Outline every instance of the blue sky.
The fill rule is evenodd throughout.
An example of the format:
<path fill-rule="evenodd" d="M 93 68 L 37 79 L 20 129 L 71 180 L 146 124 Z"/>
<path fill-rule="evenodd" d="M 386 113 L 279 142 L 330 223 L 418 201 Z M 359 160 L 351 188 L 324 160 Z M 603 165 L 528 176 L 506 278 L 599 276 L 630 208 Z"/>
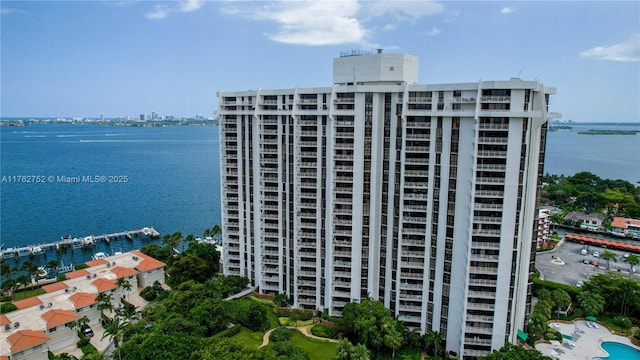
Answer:
<path fill-rule="evenodd" d="M 212 116 L 217 106 L 216 91 L 331 86 L 332 60 L 342 51 L 359 50 L 409 53 L 420 57 L 419 83 L 470 82 L 518 77 L 556 87 L 559 93 L 551 99 L 551 110 L 563 114 L 563 120 L 640 122 L 640 1 L 473 2 L 455 1 L 434 2 L 420 1 L 190 1 L 1 1 L 1 9 L 1 117 L 100 117 L 136 116 L 155 112 L 180 116 Z"/>

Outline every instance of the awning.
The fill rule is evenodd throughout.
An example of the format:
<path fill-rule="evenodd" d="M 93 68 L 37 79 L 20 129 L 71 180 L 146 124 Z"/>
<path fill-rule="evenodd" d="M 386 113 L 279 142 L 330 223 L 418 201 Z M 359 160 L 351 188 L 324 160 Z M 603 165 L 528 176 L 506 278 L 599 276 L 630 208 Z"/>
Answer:
<path fill-rule="evenodd" d="M 570 340 L 572 340 L 572 336 L 570 335 L 562 334 L 562 338 Z"/>
<path fill-rule="evenodd" d="M 517 331 L 517 337 L 523 341 L 526 341 L 528 338 L 528 334 L 519 329 Z"/>
<path fill-rule="evenodd" d="M 586 319 L 590 321 L 597 321 L 597 318 L 596 318 L 592 316 L 587 316 Z"/>

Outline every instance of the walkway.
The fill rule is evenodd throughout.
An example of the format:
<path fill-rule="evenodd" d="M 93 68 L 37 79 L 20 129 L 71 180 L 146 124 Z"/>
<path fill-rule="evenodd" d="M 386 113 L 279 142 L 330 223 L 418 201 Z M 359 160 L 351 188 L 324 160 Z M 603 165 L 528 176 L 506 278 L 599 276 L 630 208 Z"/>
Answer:
<path fill-rule="evenodd" d="M 286 328 L 298 330 L 307 337 L 320 340 L 337 343 L 339 342 L 339 340 L 320 337 L 314 335 L 310 333 L 309 329 L 316 324 L 313 324 L 305 326 L 298 327 L 292 326 L 286 326 Z M 269 342 L 269 338 L 272 332 L 278 328 L 274 328 L 269 330 L 264 334 L 263 339 L 263 343 L 259 348 L 266 346 Z"/>

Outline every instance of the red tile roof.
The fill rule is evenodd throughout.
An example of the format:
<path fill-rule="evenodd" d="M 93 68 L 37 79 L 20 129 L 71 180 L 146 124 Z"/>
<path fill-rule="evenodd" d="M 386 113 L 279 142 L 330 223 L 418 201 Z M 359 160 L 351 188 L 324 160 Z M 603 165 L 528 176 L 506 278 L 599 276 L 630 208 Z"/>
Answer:
<path fill-rule="evenodd" d="M 109 263 L 108 262 L 108 261 L 104 259 L 99 259 L 95 260 L 91 260 L 84 263 L 90 267 L 93 267 L 105 264 Z"/>
<path fill-rule="evenodd" d="M 66 273 L 65 274 L 68 280 L 69 279 L 73 279 L 88 275 L 91 274 L 85 269 L 75 271 Z"/>
<path fill-rule="evenodd" d="M 619 228 L 626 229 L 628 226 L 628 224 L 635 225 L 636 227 L 640 226 L 640 220 L 633 219 L 629 218 L 619 217 L 614 217 L 611 226 L 615 228 Z"/>
<path fill-rule="evenodd" d="M 125 277 L 134 276 L 138 274 L 138 273 L 139 272 L 134 269 L 126 267 L 116 267 L 111 269 L 111 272 L 115 274 L 117 278 L 121 278 Z"/>
<path fill-rule="evenodd" d="M 12 323 L 5 314 L 0 314 L 0 326 L 4 326 L 5 325 L 10 324 Z"/>
<path fill-rule="evenodd" d="M 68 285 L 63 282 L 57 282 L 52 284 L 44 286 L 41 288 L 47 293 L 49 293 L 68 288 Z"/>
<path fill-rule="evenodd" d="M 565 237 L 566 240 L 584 243 L 594 245 L 625 251 L 640 252 L 640 246 L 622 242 L 598 239 L 572 234 L 566 234 Z"/>
<path fill-rule="evenodd" d="M 116 281 L 114 280 L 103 278 L 99 278 L 92 282 L 93 285 L 97 288 L 99 293 L 112 289 L 116 288 Z"/>
<path fill-rule="evenodd" d="M 143 260 L 135 267 L 140 271 L 148 271 L 167 266 L 166 264 L 137 250 L 132 250 L 132 254 L 141 258 Z"/>
<path fill-rule="evenodd" d="M 15 304 L 18 309 L 23 309 L 42 304 L 42 301 L 36 297 L 31 297 L 23 300 L 18 301 L 14 302 L 14 306 Z"/>
<path fill-rule="evenodd" d="M 7 337 L 7 339 L 11 344 L 11 353 L 14 354 L 41 344 L 46 343 L 51 338 L 42 331 L 26 330 L 20 330 Z"/>
<path fill-rule="evenodd" d="M 59 309 L 53 309 L 46 312 L 41 316 L 46 322 L 47 329 L 50 329 L 54 327 L 68 323 L 75 320 L 80 317 L 74 311 Z"/>
<path fill-rule="evenodd" d="M 76 309 L 77 309 L 85 307 L 90 305 L 96 303 L 97 294 L 93 294 L 84 292 L 77 292 L 70 296 L 69 300 L 74 303 L 75 310 Z"/>

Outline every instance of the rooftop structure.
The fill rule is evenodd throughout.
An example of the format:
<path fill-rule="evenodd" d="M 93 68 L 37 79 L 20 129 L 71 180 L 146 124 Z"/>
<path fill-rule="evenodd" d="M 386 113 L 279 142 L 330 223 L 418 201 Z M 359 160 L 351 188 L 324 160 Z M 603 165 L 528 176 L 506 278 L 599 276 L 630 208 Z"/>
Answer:
<path fill-rule="evenodd" d="M 537 201 L 544 160 L 549 96 L 556 91 L 539 83 L 517 79 L 448 84 L 416 84 L 418 61 L 413 55 L 376 53 L 340 57 L 334 60 L 333 87 L 219 92 L 221 186 L 224 274 L 246 276 L 261 293 L 286 293 L 297 307 L 324 310 L 339 317 L 346 303 L 366 298 L 380 299 L 401 321 L 423 333 L 433 329 L 446 338 L 446 350 L 463 358 L 482 356 L 508 342 L 516 342 L 519 329 L 525 330 L 531 306 L 531 285 L 537 235 Z"/>

